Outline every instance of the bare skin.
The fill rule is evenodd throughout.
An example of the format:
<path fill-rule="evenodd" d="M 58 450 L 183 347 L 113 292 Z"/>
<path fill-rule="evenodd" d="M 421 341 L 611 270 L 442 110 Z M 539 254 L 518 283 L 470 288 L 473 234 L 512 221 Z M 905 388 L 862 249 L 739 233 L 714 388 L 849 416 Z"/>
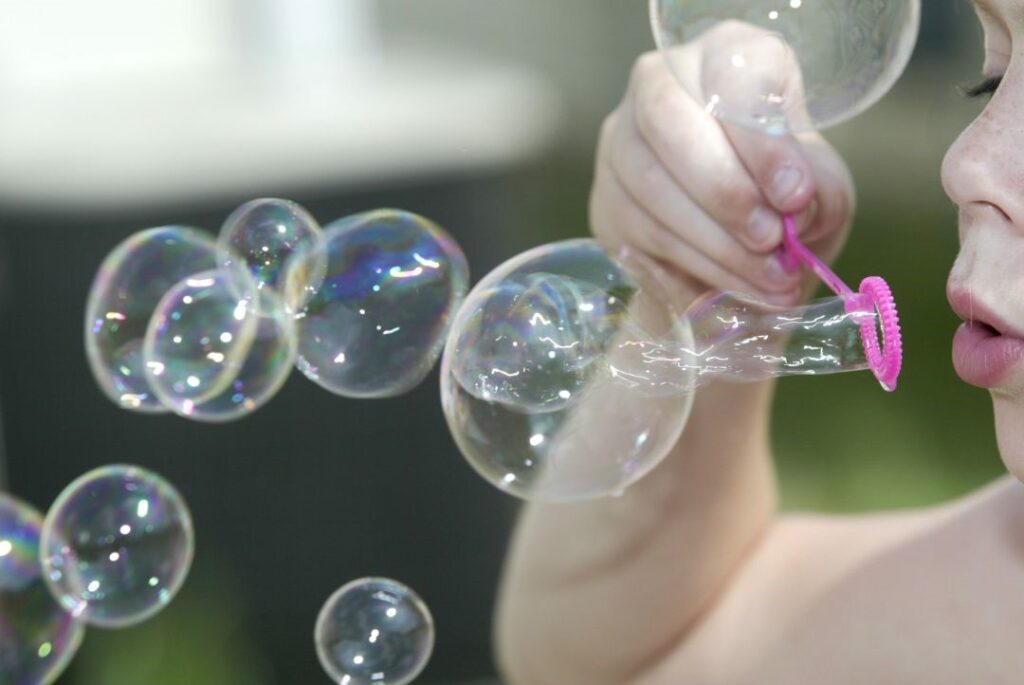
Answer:
<path fill-rule="evenodd" d="M 676 685 L 1019 684 L 1024 666 L 1016 628 L 1024 623 L 1024 437 L 1024 362 L 990 383 L 1001 455 L 1012 475 L 968 497 L 936 508 L 861 516 L 781 516 L 767 430 L 774 386 L 713 385 L 700 390 L 686 431 L 664 463 L 619 498 L 568 506 L 530 504 L 519 525 L 506 569 L 497 624 L 500 664 L 513 685 Z M 782 233 L 778 222 L 761 223 L 767 212 L 801 212 L 805 240 L 824 258 L 834 258 L 845 238 L 854 201 L 848 172 L 834 152 L 818 135 L 769 141 L 723 127 L 686 98 L 655 55 L 638 60 L 626 97 L 602 128 L 591 205 L 594 235 L 610 246 L 627 245 L 659 260 L 692 296 L 707 288 L 742 290 L 783 304 L 797 302 L 810 284 L 774 277 L 771 253 Z M 1024 69 L 1024 4 L 1019 0 L 990 0 L 977 10 L 986 35 L 985 77 L 1004 77 L 985 110 L 951 147 L 943 166 L 943 184 L 960 211 L 961 252 L 950 274 L 950 293 L 965 293 L 1004 335 L 1024 337 L 1024 161 Z"/>

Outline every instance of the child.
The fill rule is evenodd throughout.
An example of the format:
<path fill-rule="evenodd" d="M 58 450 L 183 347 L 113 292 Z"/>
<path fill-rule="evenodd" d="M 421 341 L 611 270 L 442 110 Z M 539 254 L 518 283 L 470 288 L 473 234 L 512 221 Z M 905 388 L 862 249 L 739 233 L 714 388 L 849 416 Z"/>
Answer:
<path fill-rule="evenodd" d="M 512 685 L 980 685 L 1024 682 L 1024 654 L 1016 628 L 1024 624 L 1024 489 L 1010 476 L 962 500 L 934 508 L 866 516 L 780 515 L 767 431 L 773 384 L 739 385 L 721 383 L 701 388 L 685 433 L 661 467 L 619 497 L 572 506 L 531 504 L 523 514 L 508 563 L 498 618 L 499 658 Z M 661 261 L 693 296 L 709 288 L 745 291 L 777 304 L 793 305 L 815 285 L 786 273 L 771 254 L 781 239 L 780 213 L 800 214 L 804 240 L 824 259 L 834 258 L 845 239 L 853 206 L 853 188 L 845 165 L 819 135 L 770 138 L 722 124 L 705 113 L 674 81 L 660 55 L 648 54 L 638 60 L 625 99 L 602 127 L 591 206 L 593 232 L 609 247 L 627 245 Z M 974 0 L 985 34 L 985 83 L 974 92 L 994 95 L 984 111 L 951 147 L 942 168 L 943 186 L 960 211 L 961 250 L 949 278 L 949 303 L 965 321 L 954 341 L 954 363 L 964 381 L 991 389 L 1001 455 L 1013 477 L 1024 478 L 1024 56 L 1024 0 Z"/>

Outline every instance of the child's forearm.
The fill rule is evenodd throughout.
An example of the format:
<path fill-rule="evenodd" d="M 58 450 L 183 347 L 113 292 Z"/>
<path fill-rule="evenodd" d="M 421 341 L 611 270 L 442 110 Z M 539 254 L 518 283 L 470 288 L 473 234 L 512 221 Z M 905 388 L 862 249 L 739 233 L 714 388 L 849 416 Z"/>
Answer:
<path fill-rule="evenodd" d="M 627 685 L 684 638 L 771 524 L 777 497 L 768 439 L 768 418 L 772 384 L 734 385 L 721 383 L 700 390 L 686 432 L 663 464 L 620 497 L 573 505 L 530 505 L 522 516 L 508 562 L 500 601 L 497 629 L 499 656 L 504 671 L 514 685 Z"/>

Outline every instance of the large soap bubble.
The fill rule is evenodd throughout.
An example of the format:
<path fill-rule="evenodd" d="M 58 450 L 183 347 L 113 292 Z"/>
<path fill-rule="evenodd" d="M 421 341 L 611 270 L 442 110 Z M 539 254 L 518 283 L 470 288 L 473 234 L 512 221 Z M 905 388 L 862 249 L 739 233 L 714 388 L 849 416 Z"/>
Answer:
<path fill-rule="evenodd" d="M 179 493 L 160 476 L 139 467 L 118 465 L 99 468 L 78 478 L 59 495 L 45 518 L 41 539 L 41 559 L 51 593 L 68 612 L 92 625 L 115 628 L 136 624 L 152 616 L 169 603 L 183 584 L 190 568 L 194 549 L 194 535 L 191 515 Z"/>
<path fill-rule="evenodd" d="M 58 604 L 47 589 L 39 559 L 39 546 L 42 518 L 32 507 L 0 492 L 0 683 L 7 685 L 46 685 L 55 681 L 75 654 L 83 638 L 84 626 Z"/>
<path fill-rule="evenodd" d="M 89 292 L 85 321 L 85 346 L 90 367 L 102 391 L 120 407 L 141 412 L 157 413 L 167 411 L 150 387 L 144 365 L 143 340 L 153 312 L 167 291 L 186 277 L 215 268 L 218 263 L 218 250 L 213 240 L 197 230 L 178 226 L 170 226 L 142 231 L 131 236 L 115 248 L 102 263 Z"/>
<path fill-rule="evenodd" d="M 294 268 L 289 271 L 286 301 L 295 301 L 297 290 L 310 289 L 304 275 L 317 270 L 306 266 L 309 261 L 325 263 L 325 276 L 296 317 L 299 349 L 297 367 L 309 378 L 333 393 L 349 397 L 390 397 L 406 392 L 420 383 L 439 356 L 451 316 L 468 288 L 468 265 L 459 247 L 447 233 L 425 218 L 400 210 L 378 210 L 340 219 L 327 226 L 322 243 L 299 256 Z"/>
<path fill-rule="evenodd" d="M 638 263 L 631 270 L 610 258 L 594 241 L 575 240 L 540 247 L 518 256 L 493 271 L 474 288 L 456 316 L 442 362 L 442 403 L 451 432 L 467 460 L 486 480 L 508 492 L 529 499 L 568 501 L 619 493 L 657 465 L 679 437 L 690 410 L 696 371 L 681 364 L 653 376 L 649 356 L 659 357 L 665 346 L 689 348 L 692 337 L 685 320 L 672 311 L 655 272 Z M 651 391 L 666 384 L 673 392 Z"/>
<path fill-rule="evenodd" d="M 314 635 L 318 657 L 323 667 L 334 682 L 343 685 L 406 685 L 416 678 L 429 661 L 434 642 L 434 626 L 432 617 L 426 605 L 415 592 L 403 584 L 386 578 L 365 578 L 348 583 L 333 594 L 324 605 L 317 619 Z"/>
<path fill-rule="evenodd" d="M 917 37 L 920 18 L 920 0 L 650 0 L 650 11 L 655 38 L 677 79 L 701 107 L 731 123 L 775 133 L 823 129 L 862 112 L 888 92 L 907 65 Z"/>
<path fill-rule="evenodd" d="M 498 267 L 474 288 L 456 315 L 443 357 L 441 383 L 443 409 L 456 442 L 471 465 L 488 481 L 507 492 L 528 499 L 570 501 L 618 493 L 650 471 L 669 453 L 685 426 L 697 387 L 712 380 L 754 382 L 789 375 L 818 375 L 863 370 L 879 371 L 902 353 L 890 292 L 882 290 L 838 296 L 791 308 L 774 307 L 737 293 L 709 292 L 678 313 L 671 284 L 656 266 L 629 252 L 612 257 L 593 241 L 577 240 L 544 246 L 527 252 Z"/>

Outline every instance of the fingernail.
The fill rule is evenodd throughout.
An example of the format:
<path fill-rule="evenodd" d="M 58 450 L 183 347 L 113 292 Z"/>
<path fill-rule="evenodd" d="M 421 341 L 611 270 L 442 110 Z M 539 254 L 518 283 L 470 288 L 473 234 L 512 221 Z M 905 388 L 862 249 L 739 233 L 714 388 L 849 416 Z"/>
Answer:
<path fill-rule="evenodd" d="M 751 215 L 748 221 L 747 230 L 748 235 L 755 244 L 761 246 L 771 245 L 781 240 L 780 229 L 781 222 L 777 214 L 764 207 L 758 207 Z"/>
<path fill-rule="evenodd" d="M 793 291 L 783 294 L 771 294 L 765 296 L 765 301 L 769 304 L 781 307 L 792 307 L 797 303 L 799 296 L 799 291 Z"/>
<path fill-rule="evenodd" d="M 769 258 L 764 271 L 766 279 L 770 282 L 777 285 L 789 284 L 794 283 L 797 278 L 795 274 L 788 272 L 776 256 L 773 256 Z"/>
<path fill-rule="evenodd" d="M 776 202 L 783 202 L 787 200 L 799 190 L 804 180 L 804 174 L 799 168 L 789 165 L 785 165 L 777 170 L 773 179 L 771 189 L 772 198 Z"/>

